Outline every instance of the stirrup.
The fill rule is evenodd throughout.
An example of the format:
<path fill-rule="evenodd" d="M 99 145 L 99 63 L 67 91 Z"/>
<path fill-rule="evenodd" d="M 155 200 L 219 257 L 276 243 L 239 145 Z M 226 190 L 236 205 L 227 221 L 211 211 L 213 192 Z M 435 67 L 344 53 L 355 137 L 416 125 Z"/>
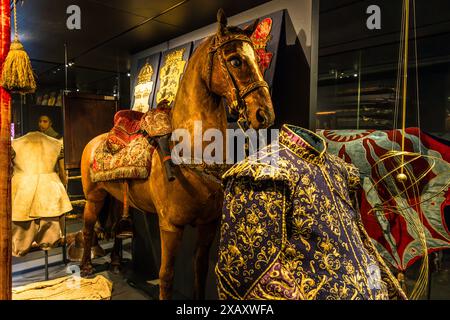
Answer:
<path fill-rule="evenodd" d="M 124 188 L 123 210 L 121 219 L 118 222 L 115 229 L 115 234 L 116 238 L 120 238 L 123 239 L 133 237 L 133 224 L 131 219 L 129 215 L 128 188 L 129 189 L 128 181 L 125 179 L 123 180 Z"/>
<path fill-rule="evenodd" d="M 128 217 L 122 217 L 117 224 L 116 231 L 116 238 L 120 238 L 123 239 L 128 238 L 132 238 L 133 236 L 133 227 L 132 220 Z"/>

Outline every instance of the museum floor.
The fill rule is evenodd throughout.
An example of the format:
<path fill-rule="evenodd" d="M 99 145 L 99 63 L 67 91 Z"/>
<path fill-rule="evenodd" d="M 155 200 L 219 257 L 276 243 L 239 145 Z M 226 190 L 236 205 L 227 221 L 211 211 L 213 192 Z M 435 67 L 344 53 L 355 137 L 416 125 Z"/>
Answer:
<path fill-rule="evenodd" d="M 31 253 L 24 258 L 13 258 L 13 287 L 15 287 L 45 280 L 45 272 L 43 267 L 44 263 L 44 255 L 42 251 L 37 251 Z M 113 282 L 112 300 L 147 300 L 152 298 L 141 290 L 134 288 L 127 281 L 123 274 L 115 274 L 107 269 L 109 261 L 109 255 L 93 260 L 99 271 L 98 274 L 102 275 Z M 49 278 L 53 279 L 67 275 L 67 266 L 62 263 L 62 250 L 60 248 L 49 251 Z M 129 252 L 131 241 L 124 243 L 123 257 L 126 259 L 132 258 Z M 102 246 L 107 252 L 111 249 L 112 243 L 103 243 Z"/>

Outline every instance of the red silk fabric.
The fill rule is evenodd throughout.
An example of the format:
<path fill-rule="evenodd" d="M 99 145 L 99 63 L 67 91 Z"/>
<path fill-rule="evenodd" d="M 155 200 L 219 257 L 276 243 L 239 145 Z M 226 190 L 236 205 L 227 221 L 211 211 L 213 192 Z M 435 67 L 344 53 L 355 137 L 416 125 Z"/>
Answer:
<path fill-rule="evenodd" d="M 0 300 L 11 299 L 12 282 L 11 275 L 11 180 L 10 167 L 11 127 L 11 122 L 10 118 L 11 112 L 11 98 L 9 93 L 4 89 L 0 87 Z M 3 69 L 3 64 L 9 51 L 11 38 L 10 17 L 10 0 L 0 0 L 0 73 Z"/>

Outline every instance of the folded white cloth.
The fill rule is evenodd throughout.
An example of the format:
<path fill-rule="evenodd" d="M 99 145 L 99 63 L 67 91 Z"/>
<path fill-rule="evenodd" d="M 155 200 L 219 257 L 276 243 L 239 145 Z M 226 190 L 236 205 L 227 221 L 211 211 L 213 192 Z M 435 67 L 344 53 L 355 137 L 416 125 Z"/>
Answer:
<path fill-rule="evenodd" d="M 12 299 L 15 300 L 106 300 L 111 298 L 112 290 L 113 285 L 111 281 L 100 275 L 99 275 L 92 279 L 87 279 L 76 276 L 68 276 L 48 281 L 34 283 L 20 287 L 13 288 L 12 293 Z"/>

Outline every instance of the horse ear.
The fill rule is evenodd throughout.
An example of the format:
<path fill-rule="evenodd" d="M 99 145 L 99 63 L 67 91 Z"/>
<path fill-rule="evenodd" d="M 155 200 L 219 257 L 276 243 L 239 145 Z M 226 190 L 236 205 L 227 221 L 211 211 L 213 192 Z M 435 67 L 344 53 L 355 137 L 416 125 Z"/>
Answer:
<path fill-rule="evenodd" d="M 217 21 L 219 25 L 218 29 L 218 33 L 222 36 L 225 32 L 225 28 L 227 27 L 227 18 L 225 13 L 223 9 L 221 8 L 220 8 L 217 13 Z"/>
<path fill-rule="evenodd" d="M 260 19 L 256 19 L 254 22 L 244 28 L 244 33 L 250 37 L 253 34 L 257 27 L 259 23 Z"/>

